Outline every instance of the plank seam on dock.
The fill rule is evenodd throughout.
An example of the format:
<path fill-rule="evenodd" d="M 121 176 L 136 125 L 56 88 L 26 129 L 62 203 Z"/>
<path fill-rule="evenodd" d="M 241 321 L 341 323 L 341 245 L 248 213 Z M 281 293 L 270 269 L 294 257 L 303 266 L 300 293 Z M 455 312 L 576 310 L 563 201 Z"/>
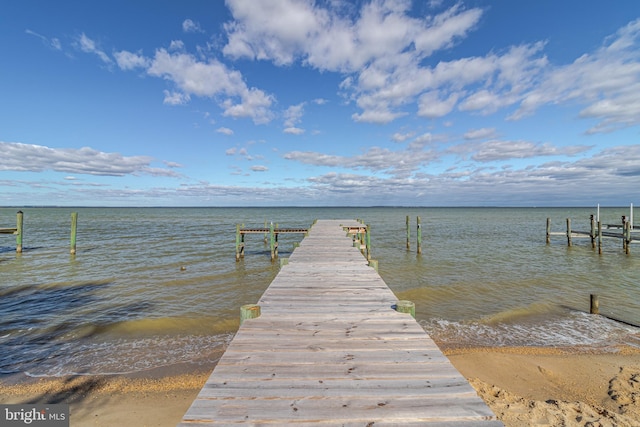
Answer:
<path fill-rule="evenodd" d="M 313 226 L 259 300 L 262 316 L 243 323 L 179 426 L 248 424 L 253 425 L 388 425 L 435 425 L 498 426 L 502 425 L 466 380 L 454 367 L 420 326 L 410 315 L 396 312 L 393 308 L 397 298 L 354 245 L 347 231 L 364 227 L 355 221 L 339 220 L 322 220 Z"/>

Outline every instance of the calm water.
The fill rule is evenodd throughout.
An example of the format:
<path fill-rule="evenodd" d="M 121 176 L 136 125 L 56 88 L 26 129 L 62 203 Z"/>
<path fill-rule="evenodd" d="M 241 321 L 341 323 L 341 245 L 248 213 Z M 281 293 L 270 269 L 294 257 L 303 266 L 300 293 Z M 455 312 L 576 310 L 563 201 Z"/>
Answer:
<path fill-rule="evenodd" d="M 278 271 L 278 263 L 271 264 L 268 249 L 259 235 L 247 236 L 246 259 L 235 263 L 235 223 L 261 227 L 266 219 L 285 227 L 307 227 L 317 218 L 362 218 L 371 225 L 373 258 L 379 261 L 379 273 L 399 298 L 415 301 L 418 321 L 441 346 L 573 346 L 610 352 L 621 342 L 640 347 L 640 329 L 586 314 L 591 292 L 600 295 L 601 312 L 640 325 L 640 245 L 633 245 L 631 256 L 623 253 L 620 240 L 605 240 L 603 256 L 592 251 L 589 241 L 581 239 L 570 249 L 562 236 L 555 237 L 550 245 L 545 244 L 545 218 L 551 217 L 554 231 L 564 231 L 566 217 L 572 218 L 574 229 L 588 230 L 588 217 L 595 209 L 573 208 L 272 208 L 24 208 L 24 253 L 15 254 L 15 236 L 0 234 L 0 374 L 24 372 L 32 376 L 139 372 L 170 365 L 213 366 L 238 326 L 239 306 L 257 301 Z M 77 256 L 69 255 L 70 212 L 79 212 Z M 618 223 L 629 208 L 601 208 L 604 223 Z M 300 235 L 280 235 L 280 257 L 287 257 Z M 0 208 L 0 227 L 11 227 L 15 222 L 17 208 Z M 422 218 L 423 255 L 416 255 L 416 215 Z M 411 217 L 411 252 L 406 251 L 406 215 Z"/>

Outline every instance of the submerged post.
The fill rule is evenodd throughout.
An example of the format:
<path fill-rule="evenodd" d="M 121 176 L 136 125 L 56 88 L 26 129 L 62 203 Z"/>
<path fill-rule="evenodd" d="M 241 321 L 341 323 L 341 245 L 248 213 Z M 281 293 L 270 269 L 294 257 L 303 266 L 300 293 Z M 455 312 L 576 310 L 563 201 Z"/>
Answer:
<path fill-rule="evenodd" d="M 590 314 L 599 314 L 599 303 L 598 296 L 594 294 L 590 294 Z"/>
<path fill-rule="evenodd" d="M 592 249 L 596 249 L 596 227 L 595 223 L 594 214 L 590 215 L 590 234 Z"/>
<path fill-rule="evenodd" d="M 406 219 L 406 248 L 408 252 L 410 249 L 410 218 L 407 214 Z"/>
<path fill-rule="evenodd" d="M 568 247 L 571 247 L 572 245 L 571 221 L 568 217 L 566 221 L 567 225 L 567 239 Z"/>
<path fill-rule="evenodd" d="M 417 218 L 417 253 L 420 254 L 422 253 L 422 237 L 421 224 L 421 220 L 419 216 Z"/>
<path fill-rule="evenodd" d="M 16 237 L 16 252 L 18 253 L 22 253 L 23 247 L 23 212 L 18 210 L 17 214 Z"/>
<path fill-rule="evenodd" d="M 622 218 L 622 239 L 623 249 L 627 254 L 628 246 L 626 236 L 627 219 L 625 215 L 623 215 Z"/>
<path fill-rule="evenodd" d="M 72 212 L 71 215 L 71 226 L 70 247 L 70 254 L 75 255 L 76 253 L 76 243 L 77 229 L 77 225 L 78 213 L 76 212 Z"/>

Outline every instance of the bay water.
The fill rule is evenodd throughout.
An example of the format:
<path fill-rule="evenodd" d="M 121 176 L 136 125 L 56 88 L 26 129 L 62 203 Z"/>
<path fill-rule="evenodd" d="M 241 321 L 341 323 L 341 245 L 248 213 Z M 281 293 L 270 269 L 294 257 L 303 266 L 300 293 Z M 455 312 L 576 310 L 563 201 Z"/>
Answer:
<path fill-rule="evenodd" d="M 246 235 L 245 259 L 235 262 L 235 224 L 261 228 L 272 222 L 282 227 L 309 227 L 315 219 L 362 219 L 370 225 L 372 258 L 379 261 L 379 273 L 398 297 L 416 302 L 416 319 L 442 348 L 516 346 L 571 348 L 577 351 L 615 352 L 620 345 L 640 346 L 640 305 L 640 245 L 632 244 L 629 256 L 623 252 L 621 239 L 605 239 L 601 256 L 591 248 L 590 239 L 576 239 L 570 248 L 564 236 L 554 236 L 550 245 L 545 244 L 546 218 L 551 218 L 553 231 L 565 231 L 566 218 L 571 218 L 574 230 L 589 230 L 589 216 L 596 208 L 426 208 L 404 207 L 158 208 L 49 208 L 24 207 L 23 253 L 16 253 L 14 235 L 0 235 L 0 375 L 24 374 L 35 377 L 93 374 L 141 373 L 174 366 L 212 368 L 239 327 L 239 306 L 257 301 L 278 272 L 279 262 L 272 263 L 262 235 Z M 600 208 L 602 223 L 620 223 L 620 216 L 629 214 L 629 208 Z M 69 255 L 70 212 L 78 212 L 77 255 Z M 287 257 L 302 234 L 280 234 L 279 256 Z M 17 208 L 0 208 L 0 227 L 14 227 Z M 601 313 L 627 323 L 588 314 L 590 293 L 599 295 Z M 421 217 L 422 254 L 416 254 L 416 217 Z M 410 218 L 410 250 L 406 250 L 406 216 Z"/>

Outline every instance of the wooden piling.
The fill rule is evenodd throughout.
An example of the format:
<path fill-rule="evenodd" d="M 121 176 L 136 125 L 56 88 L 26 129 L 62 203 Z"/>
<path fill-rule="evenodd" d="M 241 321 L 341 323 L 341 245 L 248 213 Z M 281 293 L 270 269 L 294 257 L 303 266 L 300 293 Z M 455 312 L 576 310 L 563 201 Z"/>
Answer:
<path fill-rule="evenodd" d="M 599 314 L 599 303 L 598 296 L 594 294 L 590 294 L 590 314 Z"/>
<path fill-rule="evenodd" d="M 593 213 L 591 216 L 590 214 L 590 234 L 592 249 L 596 249 L 596 225 Z"/>
<path fill-rule="evenodd" d="M 76 247 L 77 227 L 78 213 L 76 212 L 72 212 L 71 215 L 71 224 L 70 247 L 70 254 L 75 256 L 76 252 Z"/>
<path fill-rule="evenodd" d="M 241 225 L 237 223 L 236 228 L 236 262 L 240 262 L 240 258 L 244 258 L 244 246 L 245 246 L 244 242 L 245 236 L 240 231 Z"/>
<path fill-rule="evenodd" d="M 572 240 L 571 223 L 571 219 L 569 218 L 566 219 L 567 229 L 567 241 L 568 247 L 571 247 L 572 245 Z"/>
<path fill-rule="evenodd" d="M 244 323 L 245 320 L 257 318 L 261 315 L 261 309 L 260 305 L 254 304 L 247 304 L 242 306 L 241 305 L 240 314 L 240 326 Z"/>
<path fill-rule="evenodd" d="M 366 243 L 366 259 L 369 260 L 371 259 L 371 245 L 370 230 L 370 226 L 366 224 L 366 237 L 365 235 L 366 240 L 365 245 Z"/>
<path fill-rule="evenodd" d="M 412 317 L 415 318 L 415 305 L 413 302 L 406 300 L 399 300 L 396 304 L 396 308 L 395 306 L 396 311 L 403 313 L 411 314 Z"/>
<path fill-rule="evenodd" d="M 375 271 L 378 272 L 378 260 L 369 259 L 368 261 L 368 265 L 373 268 L 374 268 Z"/>
<path fill-rule="evenodd" d="M 546 222 L 546 244 L 548 245 L 550 244 L 551 226 L 551 222 L 549 217 L 547 217 Z"/>
<path fill-rule="evenodd" d="M 625 215 L 623 215 L 622 218 L 622 246 L 625 253 L 628 253 L 628 245 L 627 243 L 626 234 L 627 220 Z"/>
<path fill-rule="evenodd" d="M 626 221 L 623 233 L 623 241 L 625 241 L 625 252 L 628 256 L 630 253 L 631 239 L 632 241 L 631 235 L 632 225 L 630 221 Z"/>
<path fill-rule="evenodd" d="M 18 253 L 22 253 L 23 249 L 23 214 L 22 210 L 17 212 L 16 235 L 16 252 Z"/>
<path fill-rule="evenodd" d="M 410 249 L 410 218 L 407 214 L 406 219 L 406 250 L 409 251 Z"/>
<path fill-rule="evenodd" d="M 421 254 L 422 252 L 422 237 L 421 224 L 421 220 L 419 216 L 417 218 L 417 254 Z"/>
<path fill-rule="evenodd" d="M 599 219 L 597 223 L 598 241 L 598 253 L 601 254 L 602 254 L 602 223 Z"/>

